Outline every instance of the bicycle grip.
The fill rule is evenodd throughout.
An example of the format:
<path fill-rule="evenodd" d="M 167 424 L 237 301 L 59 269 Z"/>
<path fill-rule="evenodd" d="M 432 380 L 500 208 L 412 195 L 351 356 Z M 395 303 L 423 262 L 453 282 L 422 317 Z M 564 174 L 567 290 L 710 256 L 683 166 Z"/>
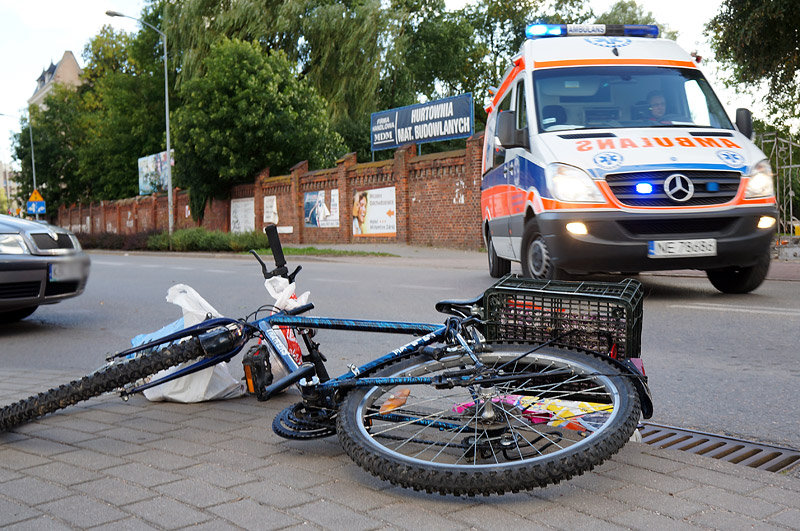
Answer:
<path fill-rule="evenodd" d="M 279 268 L 284 267 L 286 263 L 276 225 L 267 225 L 263 229 L 268 239 L 269 245 L 273 255 L 276 267 Z"/>

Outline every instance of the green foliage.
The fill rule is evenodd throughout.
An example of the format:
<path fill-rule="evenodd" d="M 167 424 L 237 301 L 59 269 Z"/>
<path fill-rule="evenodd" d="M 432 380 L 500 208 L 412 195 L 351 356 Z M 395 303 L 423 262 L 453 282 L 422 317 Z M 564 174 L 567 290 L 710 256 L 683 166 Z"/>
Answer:
<path fill-rule="evenodd" d="M 719 13 L 706 25 L 706 34 L 710 37 L 712 47 L 717 59 L 724 65 L 732 69 L 732 74 L 728 81 L 729 85 L 744 84 L 754 88 L 765 81 L 769 89 L 766 99 L 770 112 L 782 121 L 800 115 L 800 88 L 798 84 L 798 73 L 800 61 L 798 29 L 800 25 L 800 10 L 795 0 L 724 0 Z"/>
<path fill-rule="evenodd" d="M 634 0 L 619 0 L 608 9 L 608 10 L 597 17 L 595 23 L 602 24 L 654 24 L 658 25 L 660 32 L 660 37 L 672 40 L 676 39 L 678 35 L 677 31 L 669 29 L 665 24 L 658 24 L 652 12 L 647 11 Z"/>
<path fill-rule="evenodd" d="M 257 172 L 268 166 L 276 174 L 288 171 L 291 166 L 302 159 L 317 167 L 332 164 L 344 151 L 342 140 L 331 128 L 324 102 L 307 82 L 298 80 L 286 55 L 278 51 L 265 54 L 258 45 L 238 40 L 223 39 L 213 46 L 203 65 L 204 76 L 183 82 L 180 90 L 184 105 L 175 112 L 176 168 L 179 183 L 191 189 L 191 213 L 202 214 L 205 201 L 212 197 L 225 197 L 233 185 L 252 181 Z"/>

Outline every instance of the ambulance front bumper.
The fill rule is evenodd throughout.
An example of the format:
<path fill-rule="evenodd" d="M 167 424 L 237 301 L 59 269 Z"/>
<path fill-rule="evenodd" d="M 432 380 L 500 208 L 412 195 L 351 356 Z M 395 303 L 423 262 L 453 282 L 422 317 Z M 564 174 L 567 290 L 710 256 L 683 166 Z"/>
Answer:
<path fill-rule="evenodd" d="M 743 208 L 711 213 L 658 215 L 620 212 L 572 212 L 543 213 L 536 218 L 556 266 L 572 273 L 629 272 L 683 269 L 698 269 L 703 270 L 727 267 L 745 267 L 755 265 L 769 250 L 776 227 L 758 228 L 759 220 L 764 216 L 777 217 L 777 209 L 773 206 Z M 566 229 L 569 222 L 581 222 L 587 227 L 587 235 L 576 235 Z M 713 255 L 707 255 L 713 246 Z M 668 253 L 674 250 L 677 256 Z"/>

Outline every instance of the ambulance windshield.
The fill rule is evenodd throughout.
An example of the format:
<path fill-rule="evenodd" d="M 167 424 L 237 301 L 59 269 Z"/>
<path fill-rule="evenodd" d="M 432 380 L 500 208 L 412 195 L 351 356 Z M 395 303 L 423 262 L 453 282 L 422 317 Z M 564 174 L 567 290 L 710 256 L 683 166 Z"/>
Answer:
<path fill-rule="evenodd" d="M 539 132 L 580 129 L 651 127 L 694 127 L 734 129 L 722 106 L 700 71 L 693 69 L 664 67 L 605 66 L 535 70 L 533 75 L 537 120 Z"/>

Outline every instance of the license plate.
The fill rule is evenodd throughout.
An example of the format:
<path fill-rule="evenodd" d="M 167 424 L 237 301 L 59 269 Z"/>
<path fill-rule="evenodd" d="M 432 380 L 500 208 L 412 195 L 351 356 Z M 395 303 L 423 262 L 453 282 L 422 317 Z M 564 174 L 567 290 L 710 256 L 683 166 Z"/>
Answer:
<path fill-rule="evenodd" d="M 65 281 L 80 280 L 83 275 L 83 265 L 78 262 L 66 262 L 62 263 L 49 264 L 49 281 Z"/>
<path fill-rule="evenodd" d="M 696 257 L 694 256 L 716 256 L 717 252 L 716 239 L 710 239 L 667 240 L 663 241 L 650 241 L 648 245 L 648 257 L 653 258 Z"/>

